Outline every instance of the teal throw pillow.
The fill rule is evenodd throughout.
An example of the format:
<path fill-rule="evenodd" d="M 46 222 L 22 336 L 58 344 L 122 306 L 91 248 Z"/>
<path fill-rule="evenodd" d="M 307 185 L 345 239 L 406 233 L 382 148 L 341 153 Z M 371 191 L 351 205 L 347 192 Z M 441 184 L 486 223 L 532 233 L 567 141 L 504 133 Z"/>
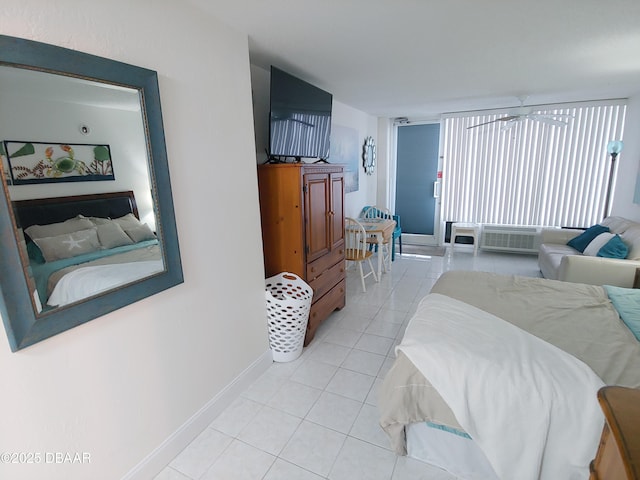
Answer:
<path fill-rule="evenodd" d="M 628 247 L 623 241 L 620 236 L 616 234 L 616 235 L 609 240 L 605 245 L 601 247 L 597 254 L 598 257 L 611 258 L 623 259 L 627 257 L 628 253 Z"/>
<path fill-rule="evenodd" d="M 609 227 L 603 226 L 598 224 L 588 228 L 582 233 L 576 237 L 568 241 L 567 244 L 582 253 L 592 240 L 602 233 L 609 232 Z"/>
<path fill-rule="evenodd" d="M 33 242 L 29 241 L 26 245 L 27 245 L 27 250 L 29 259 L 33 261 L 34 263 L 41 264 L 45 263 L 45 259 L 39 247 Z"/>
<path fill-rule="evenodd" d="M 618 312 L 621 319 L 640 342 L 640 289 L 634 289 L 605 285 L 603 288 L 605 289 L 609 298 Z"/>

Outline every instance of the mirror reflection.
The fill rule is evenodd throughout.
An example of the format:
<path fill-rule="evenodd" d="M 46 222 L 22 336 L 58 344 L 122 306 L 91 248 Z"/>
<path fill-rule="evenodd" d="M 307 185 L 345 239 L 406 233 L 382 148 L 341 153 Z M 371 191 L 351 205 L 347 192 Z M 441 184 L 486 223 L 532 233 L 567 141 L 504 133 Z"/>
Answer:
<path fill-rule="evenodd" d="M 13 208 L 17 241 L 21 249 L 21 259 L 36 316 L 166 271 L 157 234 L 158 229 L 145 123 L 139 91 L 135 89 L 11 66 L 0 66 L 0 149 L 5 187 Z"/>

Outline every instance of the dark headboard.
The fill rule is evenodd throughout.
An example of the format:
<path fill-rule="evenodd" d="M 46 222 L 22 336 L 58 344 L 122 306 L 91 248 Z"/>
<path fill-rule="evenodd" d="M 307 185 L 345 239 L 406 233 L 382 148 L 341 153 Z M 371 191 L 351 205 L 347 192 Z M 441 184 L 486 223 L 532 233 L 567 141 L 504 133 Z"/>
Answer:
<path fill-rule="evenodd" d="M 34 224 L 43 225 L 61 222 L 79 215 L 106 218 L 118 218 L 132 212 L 139 219 L 138 212 L 133 191 L 120 192 L 37 199 L 24 200 L 11 202 L 18 227 L 24 229 Z"/>

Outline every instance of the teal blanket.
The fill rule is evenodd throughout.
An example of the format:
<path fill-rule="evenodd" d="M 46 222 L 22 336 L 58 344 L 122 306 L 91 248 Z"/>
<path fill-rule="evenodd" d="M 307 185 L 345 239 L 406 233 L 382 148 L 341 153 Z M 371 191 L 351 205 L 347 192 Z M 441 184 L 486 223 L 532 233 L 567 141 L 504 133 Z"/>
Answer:
<path fill-rule="evenodd" d="M 618 312 L 622 320 L 633 333 L 640 342 L 640 289 L 623 288 L 621 287 L 605 285 L 604 287 L 609 298 Z"/>

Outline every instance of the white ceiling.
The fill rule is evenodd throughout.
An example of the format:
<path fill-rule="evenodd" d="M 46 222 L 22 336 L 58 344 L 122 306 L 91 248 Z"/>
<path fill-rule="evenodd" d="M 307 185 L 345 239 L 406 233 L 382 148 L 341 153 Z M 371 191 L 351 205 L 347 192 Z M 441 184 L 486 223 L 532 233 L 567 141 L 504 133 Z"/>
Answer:
<path fill-rule="evenodd" d="M 273 64 L 332 93 L 336 100 L 376 116 L 424 118 L 447 112 L 516 106 L 518 96 L 528 96 L 527 105 L 609 98 L 622 98 L 640 92 L 640 0 L 222 0 L 188 0 L 234 28 L 248 34 L 251 63 L 268 69 Z"/>

